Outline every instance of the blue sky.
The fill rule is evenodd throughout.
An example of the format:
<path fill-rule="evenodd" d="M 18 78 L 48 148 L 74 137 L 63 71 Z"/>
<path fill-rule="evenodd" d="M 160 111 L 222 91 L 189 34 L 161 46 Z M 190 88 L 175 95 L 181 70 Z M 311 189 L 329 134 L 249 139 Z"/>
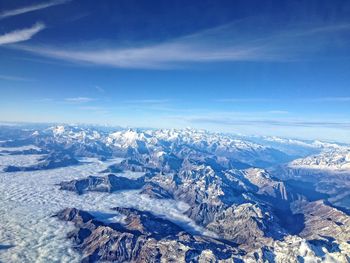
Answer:
<path fill-rule="evenodd" d="M 350 142 L 350 1 L 254 1 L 250 0 L 240 1 L 136 1 L 42 0 L 38 1 L 0 0 L 0 121 L 9 121 L 94 123 L 138 127 L 191 127 L 228 132 L 307 138 L 314 138 Z"/>

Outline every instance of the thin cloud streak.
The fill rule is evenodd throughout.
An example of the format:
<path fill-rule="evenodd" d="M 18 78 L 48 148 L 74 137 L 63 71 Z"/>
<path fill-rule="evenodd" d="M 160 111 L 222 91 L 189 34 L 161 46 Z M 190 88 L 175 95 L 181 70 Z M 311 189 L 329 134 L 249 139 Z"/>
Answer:
<path fill-rule="evenodd" d="M 287 99 L 283 99 L 283 98 L 279 99 L 267 98 L 226 98 L 222 99 L 217 99 L 213 100 L 213 102 L 226 103 L 254 103 L 279 102 L 285 102 L 289 103 L 291 102 Z M 296 99 L 293 101 L 298 102 L 305 103 L 332 102 L 336 103 L 341 102 L 350 102 L 350 97 L 324 97 L 314 98 Z"/>
<path fill-rule="evenodd" d="M 104 87 L 103 89 L 101 86 L 96 85 L 95 88 L 95 90 L 99 92 L 100 93 L 105 93 Z"/>
<path fill-rule="evenodd" d="M 36 23 L 36 24 L 29 28 L 12 31 L 12 32 L 4 34 L 5 35 L 0 35 L 0 45 L 10 44 L 20 42 L 22 42 L 30 39 L 39 32 L 45 28 L 45 25 L 42 23 Z"/>
<path fill-rule="evenodd" d="M 195 117 L 186 119 L 190 122 L 197 123 L 207 123 L 225 125 L 250 125 L 254 126 L 258 125 L 269 126 L 275 126 L 298 127 L 315 127 L 326 128 L 324 127 L 333 128 L 339 128 L 346 129 L 350 128 L 350 122 L 344 122 L 322 121 L 301 121 L 279 120 L 243 120 L 227 119 L 200 117 Z"/>
<path fill-rule="evenodd" d="M 29 6 L 21 7 L 16 9 L 10 10 L 6 10 L 0 13 L 0 20 L 6 18 L 23 14 L 39 10 L 47 8 L 58 5 L 64 4 L 71 1 L 72 0 L 54 0 L 56 1 L 51 1 L 44 3 Z"/>
<path fill-rule="evenodd" d="M 231 48 L 224 50 L 219 50 L 215 51 L 207 48 L 201 50 L 190 44 L 173 43 L 169 44 L 163 44 L 140 48 L 114 49 L 110 49 L 87 51 L 69 50 L 40 47 L 20 47 L 20 49 L 40 55 L 53 58 L 79 63 L 83 63 L 121 68 L 131 68 L 166 69 L 176 67 L 183 63 L 215 62 L 224 61 L 241 61 L 263 59 L 265 60 L 274 59 L 258 53 L 253 49 Z"/>
<path fill-rule="evenodd" d="M 136 100 L 128 100 L 124 101 L 124 103 L 129 104 L 161 104 L 170 102 L 170 100 L 168 99 L 138 99 Z"/>
<path fill-rule="evenodd" d="M 32 79 L 16 76 L 4 75 L 0 75 L 0 80 L 13 81 L 25 81 L 28 82 L 26 81 L 30 82 L 34 80 Z"/>
<path fill-rule="evenodd" d="M 81 110 L 95 111 L 100 110 L 106 110 L 106 109 L 105 107 L 95 106 L 82 106 L 78 108 Z"/>
<path fill-rule="evenodd" d="M 17 46 L 16 48 L 42 56 L 77 63 L 123 68 L 166 69 L 180 67 L 187 63 L 229 62 L 248 61 L 292 61 L 300 59 L 304 59 L 304 54 L 315 52 L 325 46 L 324 41 L 329 41 L 330 34 L 348 30 L 350 29 L 350 25 L 337 25 L 295 30 L 291 32 L 289 30 L 287 38 L 284 32 L 264 32 L 256 35 L 248 36 L 242 36 L 242 29 L 238 29 L 239 25 L 233 24 L 203 31 L 184 37 L 161 43 L 140 47 L 131 47 L 117 48 L 109 47 L 103 48 L 80 46 L 60 47 Z M 313 41 L 309 43 L 301 45 L 302 40 Z M 316 41 L 319 35 L 323 41 Z"/>
<path fill-rule="evenodd" d="M 275 100 L 276 99 L 268 98 L 226 98 L 224 99 L 218 99 L 214 100 L 215 102 L 230 103 L 239 103 L 244 102 L 242 103 L 255 102 L 271 102 Z"/>
<path fill-rule="evenodd" d="M 311 100 L 311 101 L 316 102 L 350 102 L 350 97 L 324 97 L 322 98 L 316 98 Z"/>
<path fill-rule="evenodd" d="M 71 98 L 65 98 L 64 100 L 65 102 L 74 103 L 87 103 L 95 100 L 95 99 L 87 97 L 73 97 Z"/>

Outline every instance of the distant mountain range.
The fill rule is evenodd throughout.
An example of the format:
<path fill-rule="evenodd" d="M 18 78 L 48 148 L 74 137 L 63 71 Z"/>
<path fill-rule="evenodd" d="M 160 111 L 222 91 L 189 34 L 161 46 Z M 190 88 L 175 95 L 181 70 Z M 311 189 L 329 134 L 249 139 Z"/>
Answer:
<path fill-rule="evenodd" d="M 124 219 L 117 223 L 102 222 L 90 212 L 71 207 L 57 212 L 56 216 L 62 220 L 74 222 L 75 229 L 69 235 L 83 256 L 82 262 L 104 261 L 117 262 L 232 262 L 232 260 L 248 262 L 349 262 L 350 255 L 350 146 L 341 144 L 270 137 L 245 137 L 226 134 L 211 133 L 203 130 L 187 129 L 120 129 L 112 131 L 91 127 L 61 126 L 30 128 L 1 127 L 0 132 L 0 155 L 42 155 L 36 164 L 28 166 L 3 165 L 3 176 L 13 172 L 31 172 L 61 168 L 63 174 L 65 167 L 79 166 L 82 158 L 96 158 L 102 163 L 113 162 L 98 173 L 62 181 L 56 186 L 62 191 L 69 191 L 81 195 L 93 192 L 111 193 L 118 191 L 134 191 L 153 200 L 172 200 L 189 205 L 184 215 L 211 234 L 192 232 L 173 222 L 159 217 L 151 211 L 143 211 L 130 207 L 112 209 Z M 139 173 L 138 177 L 130 178 L 126 173 Z"/>

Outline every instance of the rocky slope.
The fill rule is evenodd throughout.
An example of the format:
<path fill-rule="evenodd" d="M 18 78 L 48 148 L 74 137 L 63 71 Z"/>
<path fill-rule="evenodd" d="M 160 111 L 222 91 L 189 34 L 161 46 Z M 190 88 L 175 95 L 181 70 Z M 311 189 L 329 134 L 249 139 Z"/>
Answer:
<path fill-rule="evenodd" d="M 79 197 L 92 196 L 90 192 L 104 192 L 111 196 L 117 191 L 127 191 L 136 193 L 151 202 L 159 204 L 166 200 L 186 205 L 180 213 L 204 232 L 184 230 L 176 221 L 170 221 L 149 211 L 118 207 L 113 210 L 116 215 L 113 222 L 99 218 L 98 211 L 86 211 L 68 208 L 58 213 L 56 217 L 75 224 L 75 230 L 69 234 L 87 262 L 99 261 L 124 262 L 228 262 L 243 260 L 249 262 L 346 262 L 350 258 L 349 243 L 350 239 L 349 216 L 350 177 L 347 172 L 348 158 L 348 146 L 313 141 L 309 142 L 276 138 L 255 138 L 250 139 L 189 129 L 177 130 L 138 130 L 98 131 L 92 128 L 68 126 L 56 126 L 33 131 L 27 130 L 17 134 L 18 138 L 11 138 L 0 132 L 1 143 L 0 147 L 19 147 L 31 145 L 36 148 L 34 153 L 44 153 L 36 165 L 25 167 L 8 166 L 4 171 L 31 171 L 57 168 L 77 164 L 77 157 L 97 157 L 100 164 L 109 163 L 93 173 L 58 181 L 59 190 L 75 192 Z M 30 149 L 22 148 L 17 154 L 30 154 Z M 2 152 L 6 157 L 12 152 L 5 148 Z"/>
<path fill-rule="evenodd" d="M 120 222 L 108 223 L 100 221 L 86 211 L 81 211 L 74 208 L 68 208 L 58 213 L 57 217 L 62 220 L 73 222 L 76 228 L 69 236 L 77 244 L 78 248 L 84 255 L 82 262 L 107 261 L 114 262 L 195 262 L 201 261 L 205 262 L 221 260 L 232 258 L 242 253 L 232 245 L 228 245 L 213 238 L 196 236 L 188 233 L 172 222 L 156 217 L 151 213 L 128 208 L 120 208 L 118 207 L 113 210 L 123 218 Z"/>

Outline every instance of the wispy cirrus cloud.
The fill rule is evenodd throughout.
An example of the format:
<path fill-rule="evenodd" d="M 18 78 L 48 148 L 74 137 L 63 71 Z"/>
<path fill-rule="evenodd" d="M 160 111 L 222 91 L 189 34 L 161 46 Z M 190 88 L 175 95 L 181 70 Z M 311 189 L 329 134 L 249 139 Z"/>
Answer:
<path fill-rule="evenodd" d="M 222 99 L 218 99 L 214 100 L 215 102 L 230 103 L 240 103 L 259 102 L 270 102 L 275 100 L 276 99 L 268 98 L 224 98 Z"/>
<path fill-rule="evenodd" d="M 4 75 L 0 75 L 0 80 L 13 81 L 33 81 L 33 79 L 21 77 L 20 76 Z"/>
<path fill-rule="evenodd" d="M 194 123 L 207 123 L 225 125 L 250 125 L 255 126 L 259 125 L 266 126 L 275 126 L 298 127 L 315 127 L 326 128 L 324 127 L 333 128 L 341 128 L 346 129 L 350 128 L 350 122 L 346 121 L 316 121 L 294 120 L 283 120 L 261 119 L 236 119 L 232 118 L 202 117 L 189 117 L 187 120 Z"/>
<path fill-rule="evenodd" d="M 258 103 L 277 102 L 281 102 L 290 103 L 290 100 L 281 98 L 280 99 L 274 98 L 269 98 L 265 97 L 267 98 L 229 98 L 217 99 L 213 100 L 213 102 L 226 103 Z M 336 97 L 328 97 L 308 98 L 295 99 L 292 101 L 299 103 L 313 103 L 326 102 L 333 103 L 350 102 L 350 97 L 344 96 L 340 96 Z"/>
<path fill-rule="evenodd" d="M 98 85 L 97 85 L 93 88 L 96 88 L 94 89 L 100 93 L 104 93 L 105 91 L 105 89 Z"/>
<path fill-rule="evenodd" d="M 79 107 L 80 110 L 95 111 L 99 110 L 103 110 L 107 109 L 105 107 L 95 106 L 83 106 Z"/>
<path fill-rule="evenodd" d="M 69 98 L 65 98 L 64 101 L 70 103 L 87 103 L 95 100 L 94 98 L 84 97 L 73 97 Z"/>
<path fill-rule="evenodd" d="M 37 102 L 46 103 L 65 104 L 85 104 L 96 101 L 97 100 L 96 98 L 84 97 L 77 97 L 59 98 L 54 98 L 44 97 L 46 98 L 41 98 L 34 101 Z M 81 106 L 87 108 L 91 106 Z M 93 107 L 92 105 L 91 107 Z"/>
<path fill-rule="evenodd" d="M 270 110 L 272 111 L 268 111 L 267 113 L 274 114 L 282 114 L 280 115 L 284 114 L 288 114 L 291 112 L 284 110 Z"/>
<path fill-rule="evenodd" d="M 169 69 L 168 68 L 180 67 L 187 63 L 231 62 L 238 61 L 291 61 L 305 58 L 305 54 L 311 54 L 325 47 L 331 40 L 330 35 L 350 30 L 350 24 L 334 25 L 324 25 L 308 28 L 297 26 L 284 32 L 267 30 L 254 33 L 250 30 L 246 30 L 240 23 L 230 23 L 230 24 L 215 28 L 198 32 L 194 34 L 162 42 L 140 46 L 114 47 L 109 44 L 103 47 L 87 43 L 73 44 L 62 47 L 54 46 L 17 46 L 16 48 L 42 56 L 77 63 L 92 65 L 98 65 L 121 68 Z M 245 31 L 252 32 L 248 36 Z"/>
<path fill-rule="evenodd" d="M 76 50 L 71 48 L 63 49 L 48 47 L 20 47 L 20 49 L 43 56 L 78 63 L 107 66 L 119 68 L 134 68 L 157 69 L 165 69 L 178 67 L 186 63 L 204 63 L 213 62 L 246 61 L 255 61 L 259 60 L 270 61 L 282 60 L 274 54 L 270 54 L 258 50 L 258 47 L 235 47 L 217 48 L 214 46 L 206 46 L 199 43 L 189 43 L 173 42 L 138 48 L 113 49 L 109 48 L 93 50 L 94 49 L 80 50 Z"/>
<path fill-rule="evenodd" d="M 0 12 L 0 20 L 6 18 L 23 14 L 39 10 L 47 8 L 58 5 L 64 4 L 71 1 L 72 0 L 53 0 L 55 1 L 50 1 L 42 3 L 32 5 L 21 7 L 15 9 L 9 10 L 7 10 Z"/>
<path fill-rule="evenodd" d="M 123 101 L 123 103 L 130 104 L 161 104 L 170 102 L 170 100 L 168 99 L 136 99 L 134 100 L 127 100 Z"/>
<path fill-rule="evenodd" d="M 350 102 L 350 97 L 349 97 L 343 96 L 345 97 L 322 97 L 313 99 L 310 101 L 317 102 Z"/>
<path fill-rule="evenodd" d="M 22 42 L 30 39 L 36 34 L 45 28 L 45 25 L 42 23 L 37 23 L 32 26 L 33 27 L 22 29 L 17 30 L 4 34 L 5 35 L 0 35 L 0 45 L 10 44 L 20 42 Z"/>

